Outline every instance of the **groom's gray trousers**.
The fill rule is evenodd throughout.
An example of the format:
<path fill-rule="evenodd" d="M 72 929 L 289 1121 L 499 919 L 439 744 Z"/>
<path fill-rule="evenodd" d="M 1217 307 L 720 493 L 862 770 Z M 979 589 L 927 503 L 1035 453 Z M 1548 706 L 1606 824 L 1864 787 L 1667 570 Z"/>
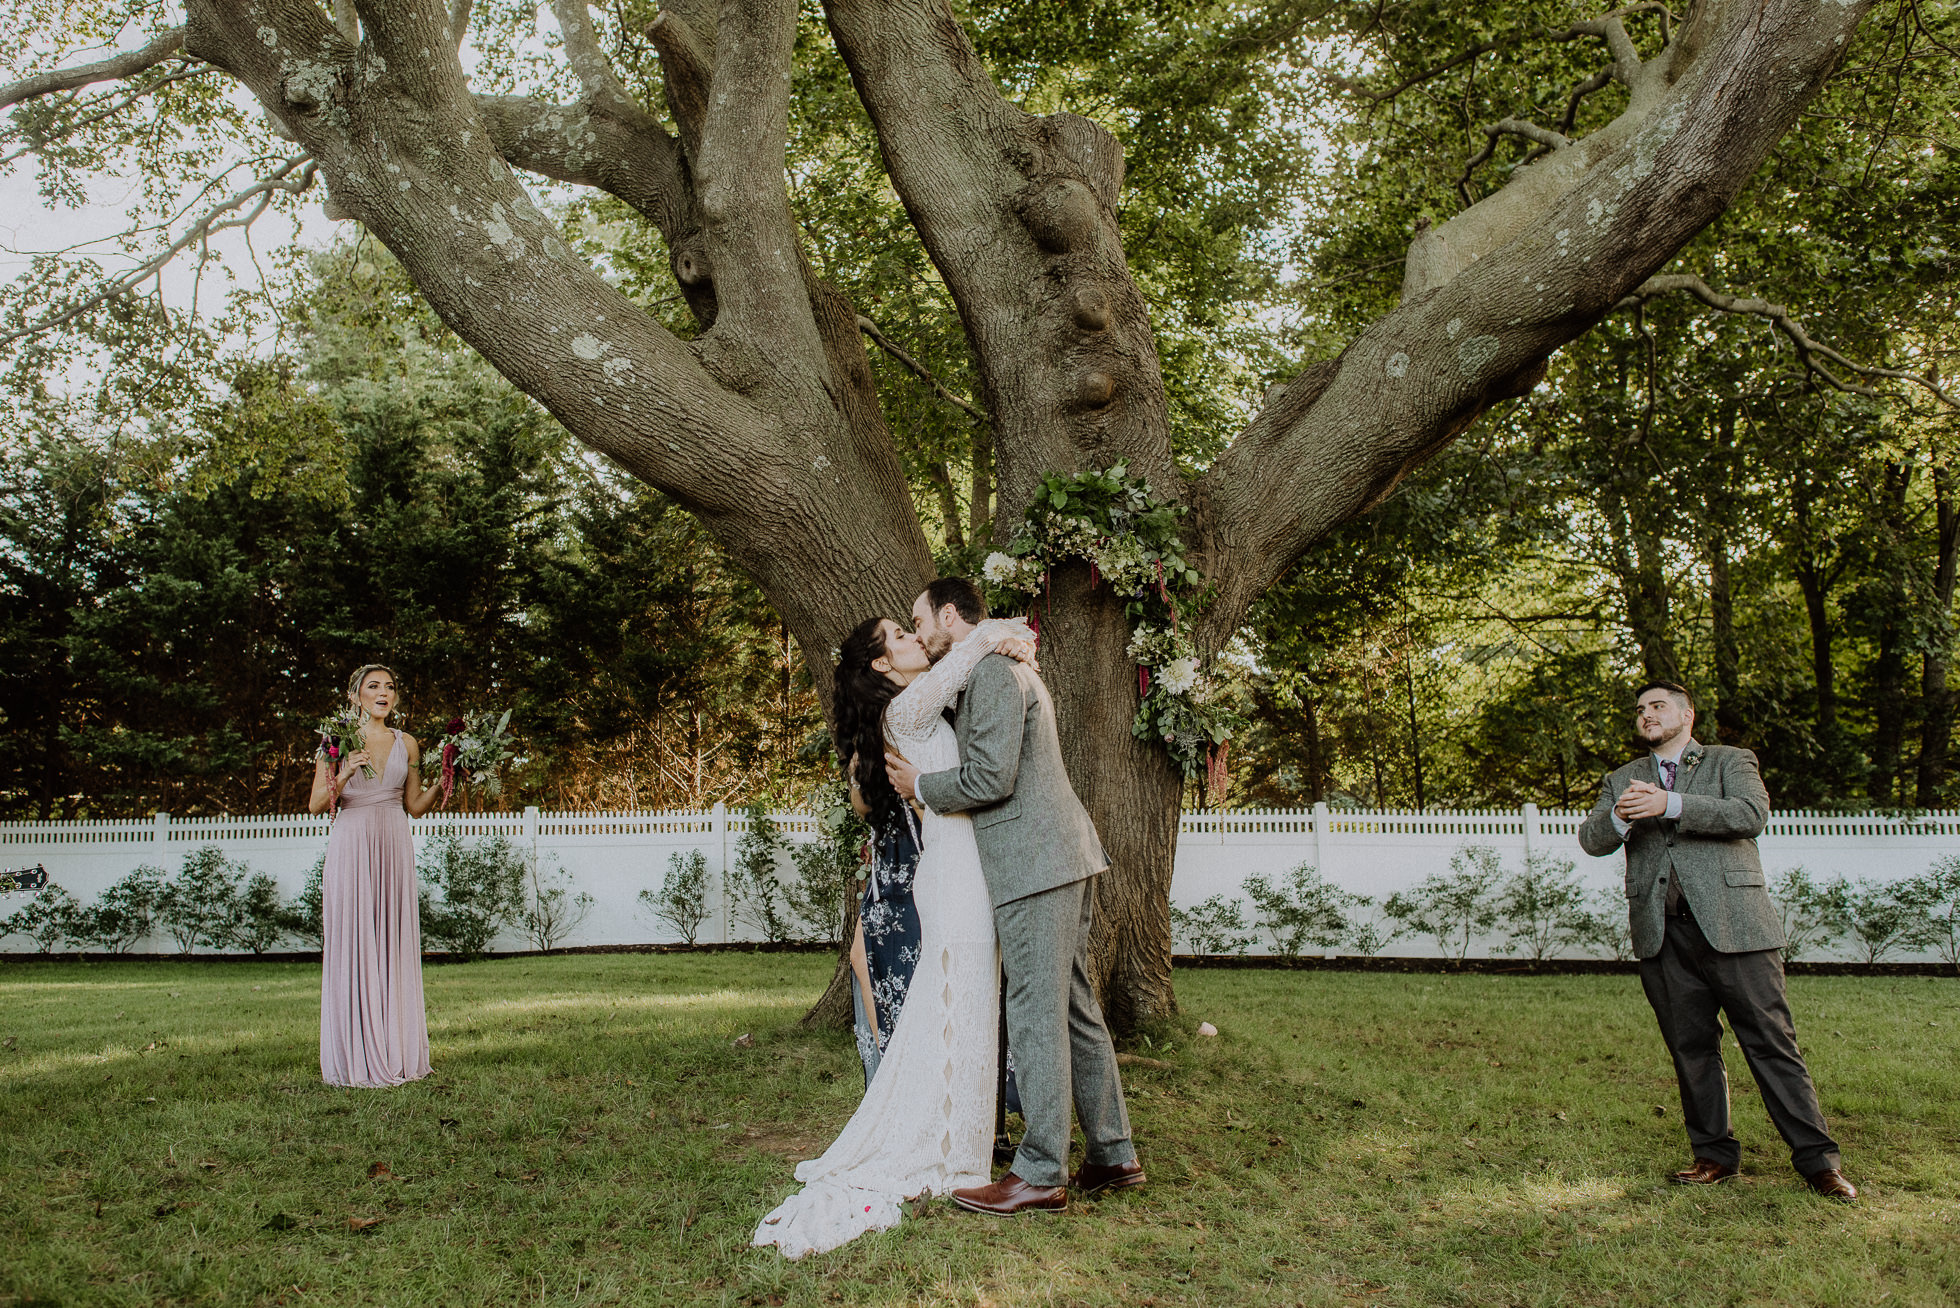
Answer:
<path fill-rule="evenodd" d="M 1087 1142 L 1087 1161 L 1092 1164 L 1121 1164 L 1135 1158 L 1113 1047 L 1087 972 L 1087 947 L 1093 915 L 1095 878 L 1087 878 L 996 906 L 995 915 L 1006 980 L 1004 998 L 1008 1036 L 1026 1128 L 1011 1171 L 1032 1186 L 1053 1186 L 1067 1183 L 1071 1096 Z"/>

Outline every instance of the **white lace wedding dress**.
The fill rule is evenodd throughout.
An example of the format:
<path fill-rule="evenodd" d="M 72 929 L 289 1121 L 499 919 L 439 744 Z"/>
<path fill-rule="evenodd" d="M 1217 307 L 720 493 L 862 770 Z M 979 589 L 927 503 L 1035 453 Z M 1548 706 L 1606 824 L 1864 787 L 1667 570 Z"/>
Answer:
<path fill-rule="evenodd" d="M 922 852 L 913 887 L 921 932 L 920 960 L 881 1061 L 857 1111 L 822 1157 L 799 1164 L 794 1175 L 805 1186 L 762 1220 L 751 1241 L 794 1259 L 835 1248 L 863 1233 L 899 1224 L 903 1200 L 989 1182 L 997 1073 L 998 971 L 992 909 L 970 822 L 964 814 L 942 817 L 928 812 L 922 821 Z M 1031 639 L 1034 634 L 1018 622 L 990 619 L 888 703 L 883 720 L 887 743 L 925 773 L 958 767 L 960 760 L 954 731 L 940 714 L 957 699 L 973 667 L 1005 638 Z"/>

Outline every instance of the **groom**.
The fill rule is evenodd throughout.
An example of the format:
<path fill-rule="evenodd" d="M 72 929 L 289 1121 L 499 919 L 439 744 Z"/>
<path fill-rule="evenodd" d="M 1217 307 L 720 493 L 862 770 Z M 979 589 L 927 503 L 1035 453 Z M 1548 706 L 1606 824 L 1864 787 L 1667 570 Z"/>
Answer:
<path fill-rule="evenodd" d="M 1094 896 L 1092 879 L 1108 867 L 1100 841 L 1064 770 L 1051 699 L 1035 671 L 1009 657 L 989 656 L 974 667 L 956 713 L 960 767 L 922 775 L 895 754 L 886 754 L 887 773 L 902 796 L 918 799 L 938 814 L 970 813 L 993 909 L 1006 978 L 1005 1015 L 1026 1128 L 1010 1172 L 993 1184 L 953 1191 L 953 1200 L 963 1208 L 993 1215 L 1065 1210 L 1068 1182 L 1088 1194 L 1141 1185 L 1146 1178 L 1135 1157 L 1113 1046 L 1087 975 L 1087 950 Z M 940 578 L 918 597 L 912 609 L 916 632 L 935 662 L 987 617 L 982 592 L 970 579 Z M 1087 1141 L 1085 1162 L 1072 1178 L 1067 1174 L 1071 1096 Z"/>

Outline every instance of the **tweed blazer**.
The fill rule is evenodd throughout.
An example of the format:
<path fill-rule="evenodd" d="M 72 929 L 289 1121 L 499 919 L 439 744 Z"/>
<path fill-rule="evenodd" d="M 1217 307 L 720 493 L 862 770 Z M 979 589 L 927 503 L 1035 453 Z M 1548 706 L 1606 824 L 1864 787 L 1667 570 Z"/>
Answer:
<path fill-rule="evenodd" d="M 937 814 L 970 813 L 989 895 L 995 907 L 1099 874 L 1107 868 L 1107 858 L 1088 813 L 1075 794 L 1064 767 L 1051 698 L 1036 672 L 1018 661 L 996 654 L 983 658 L 970 675 L 955 718 L 961 761 L 959 768 L 919 775 L 916 782 L 917 795 Z"/>
<path fill-rule="evenodd" d="M 1770 803 L 1754 754 L 1746 749 L 1701 745 L 1691 739 L 1683 752 L 1675 789 L 1683 798 L 1679 819 L 1638 819 L 1622 839 L 1612 821 L 1612 807 L 1633 780 L 1660 785 L 1657 765 L 1650 752 L 1606 776 L 1598 802 L 1578 832 L 1581 846 L 1590 856 L 1603 857 L 1625 844 L 1625 885 L 1635 952 L 1642 959 L 1655 956 L 1663 945 L 1667 878 L 1675 877 L 1700 930 L 1718 952 L 1737 953 L 1782 948 L 1786 942 L 1778 912 L 1768 893 L 1756 839 L 1766 826 Z"/>

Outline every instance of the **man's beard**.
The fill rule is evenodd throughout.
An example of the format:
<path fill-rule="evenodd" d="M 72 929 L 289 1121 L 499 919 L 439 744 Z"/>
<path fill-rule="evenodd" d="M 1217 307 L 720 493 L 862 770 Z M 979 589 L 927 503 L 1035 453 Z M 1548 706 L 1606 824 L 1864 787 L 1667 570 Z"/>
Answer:
<path fill-rule="evenodd" d="M 936 664 L 949 652 L 955 643 L 951 635 L 943 629 L 935 629 L 933 633 L 923 641 L 923 647 L 930 662 Z"/>

